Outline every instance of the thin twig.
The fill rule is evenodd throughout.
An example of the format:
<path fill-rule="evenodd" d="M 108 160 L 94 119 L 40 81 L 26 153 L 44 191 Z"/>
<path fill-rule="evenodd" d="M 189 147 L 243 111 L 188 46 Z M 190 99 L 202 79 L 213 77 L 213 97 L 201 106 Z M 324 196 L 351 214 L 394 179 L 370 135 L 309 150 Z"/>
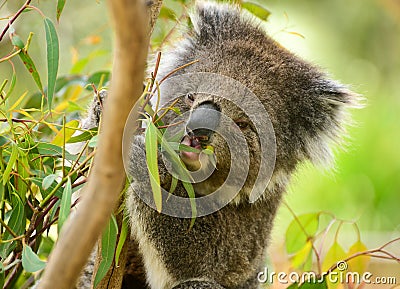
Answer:
<path fill-rule="evenodd" d="M 0 36 L 0 40 L 1 42 L 5 34 L 13 23 L 20 15 L 28 6 L 30 4 L 31 0 L 27 0 L 25 3 L 17 12 L 7 24 L 5 28 L 3 30 Z"/>

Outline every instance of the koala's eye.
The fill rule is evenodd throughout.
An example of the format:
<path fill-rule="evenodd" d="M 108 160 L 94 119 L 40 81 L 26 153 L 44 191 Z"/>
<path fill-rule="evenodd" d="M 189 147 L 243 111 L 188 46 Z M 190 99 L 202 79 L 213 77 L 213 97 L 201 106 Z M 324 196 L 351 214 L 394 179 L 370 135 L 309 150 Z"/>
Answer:
<path fill-rule="evenodd" d="M 234 122 L 237 124 L 236 125 L 242 130 L 247 129 L 249 126 L 249 122 L 245 120 L 238 120 Z"/>
<path fill-rule="evenodd" d="M 193 93 L 187 93 L 185 97 L 185 102 L 189 105 L 190 105 L 194 102 L 195 98 Z"/>

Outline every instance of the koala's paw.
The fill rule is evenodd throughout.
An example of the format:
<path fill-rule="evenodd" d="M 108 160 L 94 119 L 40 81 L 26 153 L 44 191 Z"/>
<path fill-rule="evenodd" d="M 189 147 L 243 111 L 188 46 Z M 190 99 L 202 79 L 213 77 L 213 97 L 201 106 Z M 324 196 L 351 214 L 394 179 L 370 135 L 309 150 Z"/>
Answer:
<path fill-rule="evenodd" d="M 193 280 L 191 281 L 187 281 L 178 285 L 172 288 L 175 289 L 226 289 L 214 281 L 197 281 Z"/>
<path fill-rule="evenodd" d="M 86 129 L 90 129 L 98 126 L 100 121 L 100 119 L 102 112 L 103 106 L 108 94 L 107 90 L 102 89 L 97 93 L 99 94 L 95 94 L 92 102 L 88 110 L 88 114 L 86 118 L 84 119 L 82 124 L 82 128 Z"/>

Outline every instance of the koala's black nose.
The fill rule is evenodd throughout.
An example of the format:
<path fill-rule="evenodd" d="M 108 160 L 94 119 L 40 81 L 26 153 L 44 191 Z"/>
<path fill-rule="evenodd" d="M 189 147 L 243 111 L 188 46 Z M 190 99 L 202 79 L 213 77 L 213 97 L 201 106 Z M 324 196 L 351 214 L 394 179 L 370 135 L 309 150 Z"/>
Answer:
<path fill-rule="evenodd" d="M 201 140 L 207 141 L 211 136 L 216 129 L 219 123 L 220 119 L 220 112 L 218 107 L 214 103 L 210 102 L 206 102 L 201 104 L 196 108 L 192 112 L 188 121 L 186 125 L 186 129 L 189 136 L 193 137 L 197 137 Z"/>

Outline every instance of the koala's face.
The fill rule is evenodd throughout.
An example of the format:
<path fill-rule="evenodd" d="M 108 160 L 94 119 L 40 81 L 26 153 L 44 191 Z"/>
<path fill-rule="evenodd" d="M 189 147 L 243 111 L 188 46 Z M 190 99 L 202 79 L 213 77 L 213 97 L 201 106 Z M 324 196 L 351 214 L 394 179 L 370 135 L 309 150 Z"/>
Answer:
<path fill-rule="evenodd" d="M 256 127 L 245 112 L 231 101 L 223 97 L 201 93 L 192 90 L 181 94 L 176 105 L 184 115 L 184 132 L 180 143 L 196 149 L 205 149 L 212 150 L 213 154 L 202 153 L 180 150 L 180 157 L 188 169 L 198 177 L 193 183 L 196 195 L 201 196 L 213 193 L 225 183 L 228 190 L 240 192 L 240 196 L 248 196 L 251 192 L 260 167 L 260 143 Z M 177 123 L 171 114 L 166 117 L 167 123 Z M 228 182 L 226 182 L 230 173 L 231 175 Z"/>

